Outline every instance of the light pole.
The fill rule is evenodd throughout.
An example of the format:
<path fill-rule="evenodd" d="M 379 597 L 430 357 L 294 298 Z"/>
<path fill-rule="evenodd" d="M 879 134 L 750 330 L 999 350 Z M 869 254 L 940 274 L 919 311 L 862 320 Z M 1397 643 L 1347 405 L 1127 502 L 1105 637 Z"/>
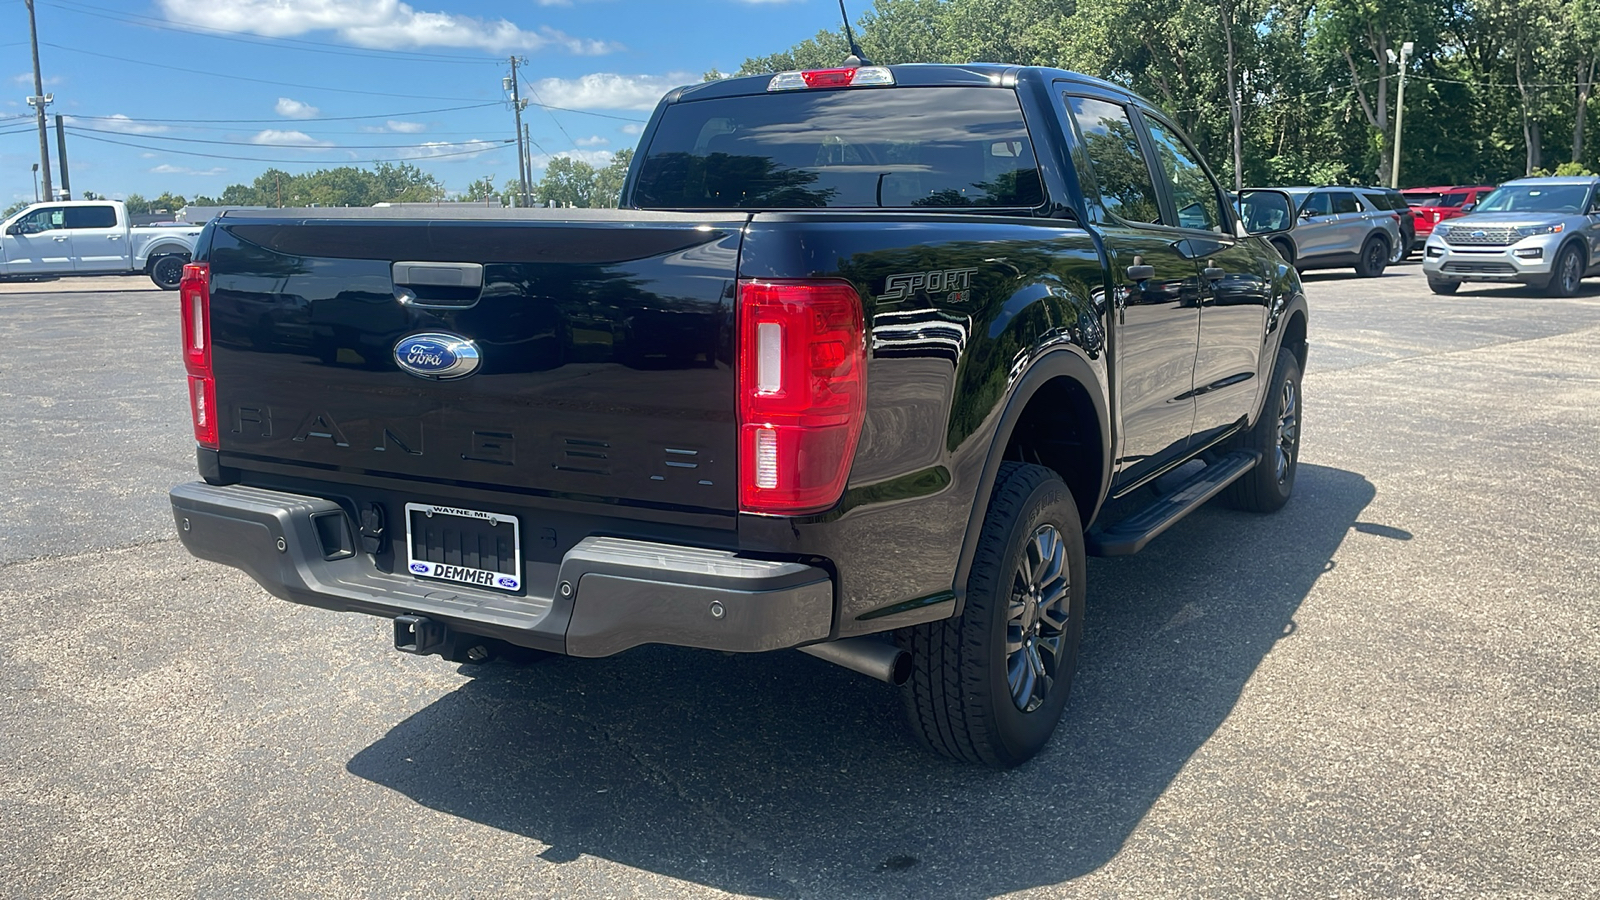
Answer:
<path fill-rule="evenodd" d="M 1396 105 L 1396 123 L 1390 188 L 1398 188 L 1401 158 L 1402 130 L 1404 103 L 1405 79 L 1408 60 L 1414 48 L 1414 42 L 1406 41 L 1402 45 L 1399 57 L 1399 78 Z"/>
<path fill-rule="evenodd" d="M 35 108 L 45 195 L 52 195 L 51 175 L 49 161 L 46 115 L 46 105 L 53 101 L 53 96 L 44 93 L 39 58 L 37 35 L 34 12 L 34 0 L 25 0 L 30 22 L 30 40 L 32 45 L 34 96 L 28 98 L 28 104 Z"/>

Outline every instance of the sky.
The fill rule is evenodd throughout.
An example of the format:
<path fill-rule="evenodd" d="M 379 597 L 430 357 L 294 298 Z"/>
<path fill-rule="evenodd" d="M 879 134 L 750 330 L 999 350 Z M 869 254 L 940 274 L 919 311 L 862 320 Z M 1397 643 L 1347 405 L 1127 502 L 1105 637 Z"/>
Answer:
<path fill-rule="evenodd" d="M 747 57 L 777 52 L 838 23 L 837 0 L 187 0 L 36 0 L 42 74 L 49 94 L 51 169 L 60 186 L 53 115 L 65 116 L 70 182 L 75 198 L 87 189 L 108 197 L 218 194 L 230 183 L 248 183 L 270 166 L 297 172 L 383 160 L 412 162 L 437 176 L 452 193 L 489 174 L 501 185 L 515 178 L 514 119 L 503 84 L 512 54 L 527 59 L 520 71 L 526 99 L 561 109 L 526 109 L 537 175 L 552 156 L 572 156 L 602 166 L 615 151 L 632 146 L 659 96 L 676 85 L 698 82 L 707 70 L 735 71 Z M 38 137 L 27 99 L 33 92 L 27 13 L 23 0 L 0 0 L 0 207 L 34 198 Z M 867 0 L 854 0 L 851 14 L 866 12 Z"/>

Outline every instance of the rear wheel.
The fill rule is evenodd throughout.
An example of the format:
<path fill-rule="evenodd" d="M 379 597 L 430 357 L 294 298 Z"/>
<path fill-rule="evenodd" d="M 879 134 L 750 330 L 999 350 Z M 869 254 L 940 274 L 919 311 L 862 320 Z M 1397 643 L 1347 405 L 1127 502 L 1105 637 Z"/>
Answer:
<path fill-rule="evenodd" d="M 1428 279 L 1428 287 L 1433 293 L 1443 295 L 1451 295 L 1456 293 L 1460 286 L 1460 282 Z"/>
<path fill-rule="evenodd" d="M 913 673 L 904 694 L 912 725 L 927 746 L 954 759 L 1010 768 L 1025 762 L 1045 746 L 1060 719 L 1070 691 L 1083 624 L 1085 588 L 1085 552 L 1080 518 L 1069 489 L 1051 469 L 1008 461 L 1001 465 L 972 566 L 963 613 L 958 617 L 901 630 L 896 641 L 913 655 Z"/>
<path fill-rule="evenodd" d="M 1376 277 L 1381 275 L 1389 262 L 1389 249 L 1387 241 L 1379 236 L 1375 235 L 1368 238 L 1362 247 L 1360 256 L 1355 267 L 1356 273 L 1361 277 Z"/>
<path fill-rule="evenodd" d="M 172 254 L 159 257 L 149 263 L 148 272 L 153 282 L 164 290 L 176 290 L 181 284 L 183 267 L 188 261 L 187 257 L 176 254 Z"/>
<path fill-rule="evenodd" d="M 1273 512 L 1285 505 L 1292 493 L 1297 469 L 1301 424 L 1301 374 L 1298 359 L 1290 350 L 1282 349 L 1275 365 L 1270 394 L 1258 420 L 1238 441 L 1239 448 L 1260 453 L 1262 458 L 1255 467 L 1232 483 L 1223 494 L 1226 503 L 1238 509 L 1259 512 Z"/>
<path fill-rule="evenodd" d="M 1570 297 L 1576 294 L 1581 284 L 1584 265 L 1581 251 L 1576 245 L 1568 244 L 1558 254 L 1544 292 L 1547 296 L 1558 297 Z"/>

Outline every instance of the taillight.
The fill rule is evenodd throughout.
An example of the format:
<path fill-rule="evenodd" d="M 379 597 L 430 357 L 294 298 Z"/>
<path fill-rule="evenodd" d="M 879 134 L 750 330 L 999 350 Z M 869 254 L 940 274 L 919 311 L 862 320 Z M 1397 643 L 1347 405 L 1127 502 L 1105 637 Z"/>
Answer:
<path fill-rule="evenodd" d="M 800 71 L 796 70 L 780 72 L 770 80 L 767 88 L 768 92 L 825 88 L 875 86 L 892 86 L 896 83 L 892 71 L 883 66 L 864 66 Z"/>
<path fill-rule="evenodd" d="M 787 515 L 818 511 L 834 506 L 844 491 L 865 413 L 866 355 L 862 307 L 858 293 L 848 282 L 828 280 L 792 281 L 742 280 L 739 284 L 738 353 L 740 506 L 746 512 Z"/>
<path fill-rule="evenodd" d="M 211 338 L 209 325 L 210 275 L 208 263 L 189 263 L 184 267 L 180 284 L 182 354 L 187 372 L 195 439 L 200 445 L 212 449 L 219 448 L 215 383 L 212 366 Z"/>

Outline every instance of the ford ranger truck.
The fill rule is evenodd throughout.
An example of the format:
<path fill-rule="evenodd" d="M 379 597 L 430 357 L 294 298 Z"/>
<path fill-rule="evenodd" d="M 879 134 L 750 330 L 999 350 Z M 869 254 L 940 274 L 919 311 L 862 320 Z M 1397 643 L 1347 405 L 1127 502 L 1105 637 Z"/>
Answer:
<path fill-rule="evenodd" d="M 914 731 L 933 749 L 972 763 L 1016 766 L 1045 746 L 1067 702 L 1084 622 L 1086 554 L 1131 554 L 1213 496 L 1266 512 L 1290 498 L 1298 459 L 1307 309 L 1299 278 L 1262 237 L 1293 221 L 1285 194 L 1244 191 L 1236 210 L 1173 122 L 1122 87 L 1064 71 L 991 65 L 858 66 L 721 80 L 669 92 L 646 125 L 618 210 L 231 210 L 209 223 L 180 289 L 183 343 L 201 478 L 170 492 L 178 534 L 194 555 L 238 567 L 283 600 L 392 619 L 397 649 L 476 663 L 508 647 L 601 658 L 647 643 L 748 653 L 794 648 L 901 686 Z"/>

